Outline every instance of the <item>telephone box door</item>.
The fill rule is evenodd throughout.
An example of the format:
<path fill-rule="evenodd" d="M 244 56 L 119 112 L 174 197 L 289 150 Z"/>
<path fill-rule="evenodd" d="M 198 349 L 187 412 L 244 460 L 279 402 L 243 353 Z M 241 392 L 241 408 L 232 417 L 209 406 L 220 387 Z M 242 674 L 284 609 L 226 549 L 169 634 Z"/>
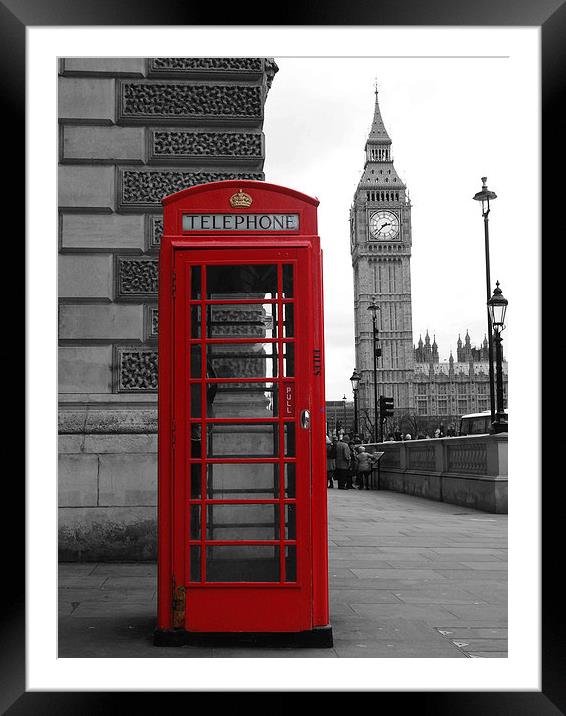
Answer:
<path fill-rule="evenodd" d="M 185 608 L 183 629 L 194 632 L 253 632 L 300 631 L 312 629 L 311 480 L 311 438 L 310 429 L 312 353 L 312 307 L 311 254 L 309 248 L 263 248 L 201 249 L 197 247 L 175 250 L 175 288 L 174 413 L 175 434 L 173 504 L 173 574 L 184 575 Z"/>

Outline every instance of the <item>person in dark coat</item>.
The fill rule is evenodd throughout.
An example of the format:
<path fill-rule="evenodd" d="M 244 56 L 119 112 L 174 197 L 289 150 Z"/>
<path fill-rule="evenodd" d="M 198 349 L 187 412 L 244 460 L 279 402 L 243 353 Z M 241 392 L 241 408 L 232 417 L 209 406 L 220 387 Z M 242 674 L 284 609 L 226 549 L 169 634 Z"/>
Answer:
<path fill-rule="evenodd" d="M 349 446 L 342 436 L 340 437 L 336 444 L 336 455 L 335 462 L 336 466 L 335 475 L 338 481 L 338 489 L 349 489 L 349 483 L 348 485 L 351 463 L 351 454 Z"/>

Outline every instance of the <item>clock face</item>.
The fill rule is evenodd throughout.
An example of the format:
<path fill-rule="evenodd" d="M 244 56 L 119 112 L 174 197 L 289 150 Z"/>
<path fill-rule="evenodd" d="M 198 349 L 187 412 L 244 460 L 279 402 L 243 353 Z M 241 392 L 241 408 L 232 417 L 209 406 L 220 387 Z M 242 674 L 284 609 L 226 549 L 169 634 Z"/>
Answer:
<path fill-rule="evenodd" d="M 372 214 L 369 221 L 369 228 L 372 238 L 380 240 L 393 240 L 398 238 L 399 234 L 399 218 L 392 212 L 383 210 Z"/>

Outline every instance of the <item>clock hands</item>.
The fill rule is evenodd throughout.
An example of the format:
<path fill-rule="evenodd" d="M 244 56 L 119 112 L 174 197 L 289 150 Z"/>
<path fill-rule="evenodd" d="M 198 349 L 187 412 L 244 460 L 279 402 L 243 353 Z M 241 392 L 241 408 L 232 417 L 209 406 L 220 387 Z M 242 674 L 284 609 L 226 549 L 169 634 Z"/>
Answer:
<path fill-rule="evenodd" d="M 384 223 L 379 227 L 378 232 L 382 232 L 380 231 L 387 226 L 389 226 L 392 224 L 388 223 Z"/>

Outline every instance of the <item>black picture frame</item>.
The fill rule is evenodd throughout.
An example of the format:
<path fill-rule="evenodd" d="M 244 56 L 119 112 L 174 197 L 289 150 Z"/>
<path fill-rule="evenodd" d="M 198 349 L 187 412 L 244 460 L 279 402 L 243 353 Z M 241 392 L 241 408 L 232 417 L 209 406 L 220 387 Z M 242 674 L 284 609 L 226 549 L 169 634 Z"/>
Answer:
<path fill-rule="evenodd" d="M 558 237 L 561 182 L 550 177 L 550 170 L 563 152 L 564 119 L 557 106 L 563 92 L 566 46 L 566 9 L 563 0 L 514 1 L 486 0 L 376 1 L 372 3 L 352 0 L 347 3 L 278 6 L 278 25 L 501 26 L 540 26 L 542 46 L 542 152 L 543 170 L 542 203 L 542 230 Z M 380 692 L 375 695 L 375 707 L 383 709 L 390 700 L 395 709 L 413 707 L 423 714 L 456 716 L 500 714 L 548 716 L 566 712 L 564 623 L 560 584 L 561 561 L 558 553 L 563 542 L 559 510 L 564 504 L 564 484 L 559 466 L 548 473 L 543 491 L 542 538 L 542 688 L 540 692 Z M 152 25 L 214 25 L 219 13 L 215 6 L 196 6 L 181 0 L 123 0 L 112 2 L 89 0 L 5 0 L 0 3 L 0 24 L 4 136 L 13 144 L 25 147 L 25 32 L 27 26 Z M 0 708 L 2 713 L 23 714 L 107 713 L 135 708 L 133 699 L 141 696 L 149 709 L 164 697 L 159 693 L 27 692 L 25 681 L 25 592 L 24 479 L 4 480 L 6 505 L 19 506 L 22 519 L 10 526 L 3 521 L 6 549 L 4 604 L 0 619 Z M 253 3 L 237 4 L 222 9 L 222 25 L 269 25 L 266 4 Z M 4 194 L 14 212 L 25 181 L 21 150 L 10 166 L 9 177 L 12 188 Z M 540 350 L 537 337 L 525 338 L 525 346 L 532 351 Z M 557 296 L 547 289 L 547 303 L 561 305 Z M 531 186 L 525 179 L 525 199 L 539 188 Z M 25 216 L 24 199 L 19 214 Z M 553 435 L 553 424 L 548 425 L 549 435 Z"/>

